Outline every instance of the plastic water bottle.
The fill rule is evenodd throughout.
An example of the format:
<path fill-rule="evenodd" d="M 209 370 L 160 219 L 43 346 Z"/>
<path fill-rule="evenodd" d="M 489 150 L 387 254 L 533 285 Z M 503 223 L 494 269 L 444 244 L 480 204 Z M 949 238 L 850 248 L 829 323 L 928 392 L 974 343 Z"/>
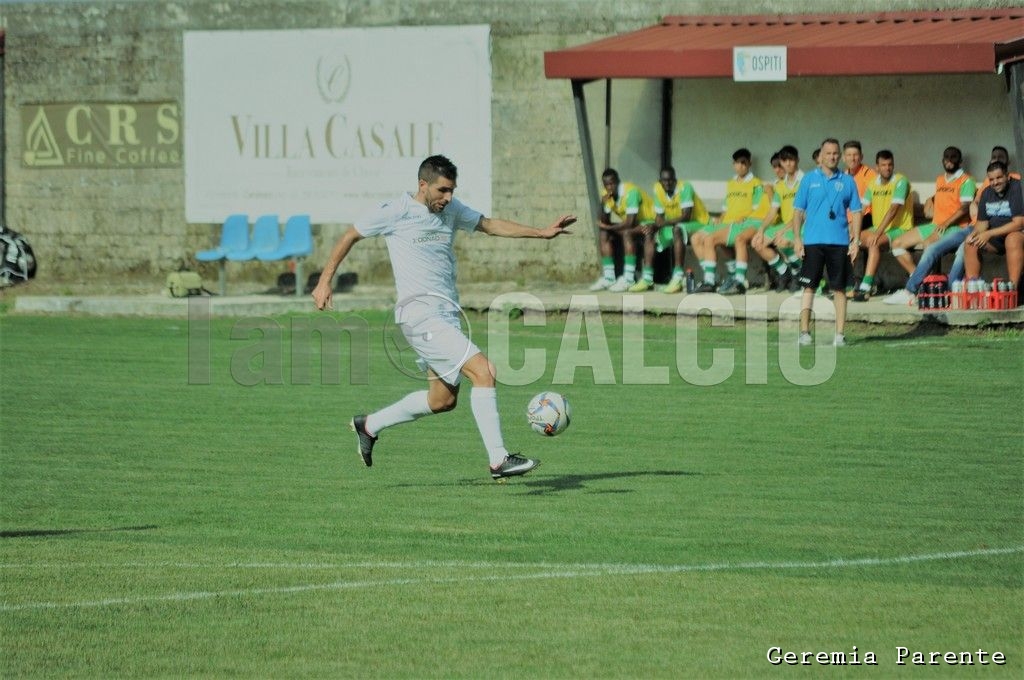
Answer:
<path fill-rule="evenodd" d="M 696 287 L 695 282 L 694 275 L 692 269 L 687 268 L 686 273 L 686 293 L 693 293 Z"/>

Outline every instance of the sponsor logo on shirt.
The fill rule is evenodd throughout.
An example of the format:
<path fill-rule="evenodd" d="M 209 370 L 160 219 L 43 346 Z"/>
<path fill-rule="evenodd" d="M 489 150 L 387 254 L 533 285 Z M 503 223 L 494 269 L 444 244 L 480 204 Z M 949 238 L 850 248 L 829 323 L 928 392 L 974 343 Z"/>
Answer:
<path fill-rule="evenodd" d="M 415 238 L 412 242 L 415 243 L 435 242 L 440 241 L 446 241 L 447 239 L 446 234 L 440 232 L 429 234 Z"/>

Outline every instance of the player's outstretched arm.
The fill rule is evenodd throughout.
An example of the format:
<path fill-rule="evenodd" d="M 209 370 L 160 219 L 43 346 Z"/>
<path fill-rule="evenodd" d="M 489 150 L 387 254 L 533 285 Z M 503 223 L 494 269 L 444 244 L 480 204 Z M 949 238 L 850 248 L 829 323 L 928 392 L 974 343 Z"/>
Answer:
<path fill-rule="evenodd" d="M 364 237 L 353 227 L 350 227 L 337 241 L 321 274 L 317 284 L 312 293 L 315 305 L 318 310 L 332 309 L 332 299 L 333 293 L 332 284 L 333 278 L 338 268 L 354 244 Z M 297 282 L 297 285 L 302 285 L 302 282 Z"/>
<path fill-rule="evenodd" d="M 563 215 L 547 227 L 540 229 L 510 221 L 494 218 L 482 217 L 476 229 L 489 235 L 513 238 L 539 238 L 550 239 L 566 232 L 567 228 L 578 220 L 575 215 Z"/>

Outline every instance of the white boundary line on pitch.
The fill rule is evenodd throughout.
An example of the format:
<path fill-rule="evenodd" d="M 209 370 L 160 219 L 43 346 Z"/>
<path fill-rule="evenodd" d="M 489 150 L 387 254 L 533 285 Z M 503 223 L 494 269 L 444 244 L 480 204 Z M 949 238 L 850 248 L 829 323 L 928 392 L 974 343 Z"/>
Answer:
<path fill-rule="evenodd" d="M 358 563 L 322 566 L 336 568 L 387 568 L 412 569 L 433 566 L 516 569 L 545 567 L 547 571 L 528 574 L 496 574 L 473 576 L 406 578 L 333 582 L 329 583 L 217 591 L 197 591 L 148 596 L 117 598 L 72 602 L 36 602 L 0 605 L 0 612 L 52 609 L 109 607 L 158 602 L 182 602 L 217 598 L 343 590 L 410 585 L 482 582 L 499 580 L 512 581 L 584 578 L 598 576 L 669 574 L 726 571 L 828 569 L 886 566 L 1011 554 L 1024 552 L 1024 546 L 877 558 L 834 559 L 825 561 L 724 563 L 700 565 L 661 565 L 591 564 L 567 565 L 470 562 Z"/>

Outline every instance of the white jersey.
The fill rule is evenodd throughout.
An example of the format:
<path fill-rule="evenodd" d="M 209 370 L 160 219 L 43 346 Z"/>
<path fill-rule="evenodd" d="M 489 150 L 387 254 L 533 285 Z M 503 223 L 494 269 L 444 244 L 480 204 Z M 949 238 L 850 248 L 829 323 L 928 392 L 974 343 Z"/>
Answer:
<path fill-rule="evenodd" d="M 394 275 L 397 296 L 396 322 L 406 322 L 439 312 L 458 313 L 458 294 L 456 288 L 456 262 L 453 249 L 455 230 L 473 232 L 482 218 L 482 214 L 453 198 L 441 213 L 434 213 L 408 193 L 404 193 L 396 199 L 384 202 L 354 225 L 356 230 L 364 237 L 384 235 Z"/>

